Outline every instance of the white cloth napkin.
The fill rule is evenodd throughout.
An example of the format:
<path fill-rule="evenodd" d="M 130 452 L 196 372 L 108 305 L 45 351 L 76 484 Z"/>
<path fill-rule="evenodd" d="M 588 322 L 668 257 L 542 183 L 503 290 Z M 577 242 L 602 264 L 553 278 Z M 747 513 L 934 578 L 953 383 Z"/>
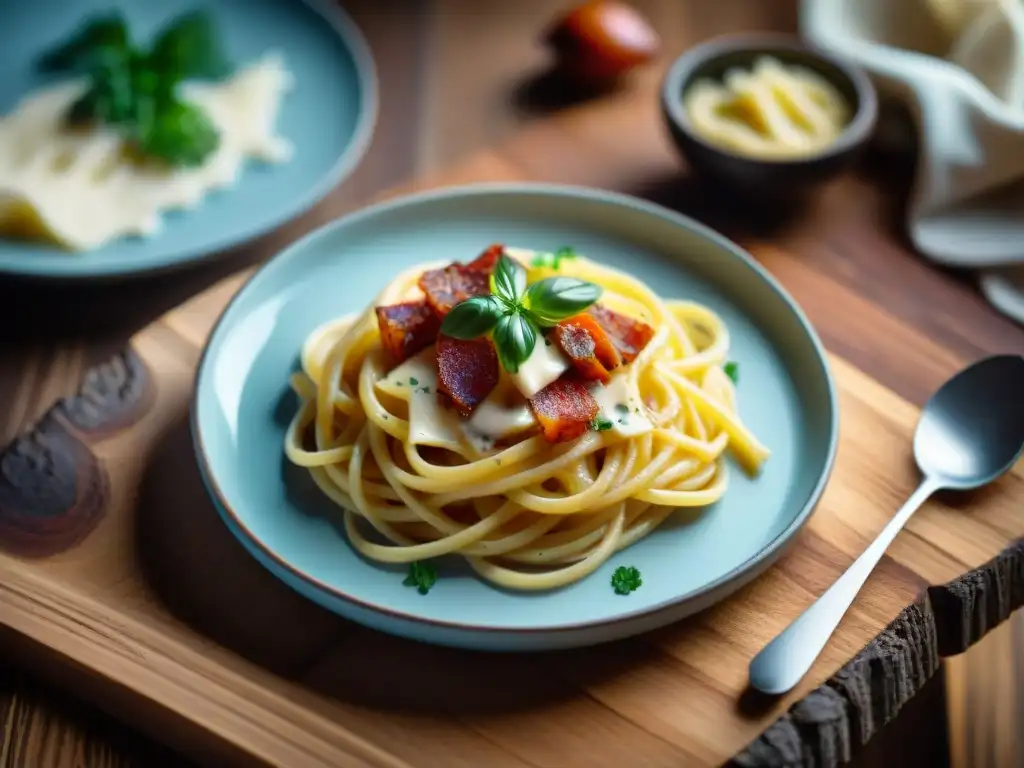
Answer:
<path fill-rule="evenodd" d="M 907 104 L 918 128 L 920 158 L 908 213 L 907 229 L 917 250 L 937 263 L 976 270 L 982 292 L 997 309 L 1024 323 L 1024 0 L 801 0 L 800 29 L 806 41 L 861 65 L 872 77 L 882 97 L 896 97 Z"/>

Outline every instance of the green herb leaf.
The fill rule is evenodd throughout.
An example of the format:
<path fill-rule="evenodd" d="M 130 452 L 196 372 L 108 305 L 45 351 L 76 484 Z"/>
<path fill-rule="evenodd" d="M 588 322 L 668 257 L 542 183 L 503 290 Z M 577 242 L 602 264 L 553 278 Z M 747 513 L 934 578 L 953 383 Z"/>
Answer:
<path fill-rule="evenodd" d="M 610 429 L 614 426 L 613 422 L 601 416 L 598 416 L 590 422 L 590 428 L 595 431 L 605 431 Z"/>
<path fill-rule="evenodd" d="M 734 384 L 738 382 L 738 363 L 730 361 L 725 363 L 723 370 L 728 377 L 732 380 Z"/>
<path fill-rule="evenodd" d="M 402 584 L 406 586 L 416 587 L 418 592 L 422 595 L 426 595 L 435 583 L 437 579 L 436 567 L 428 562 L 416 562 L 410 563 L 407 575 Z"/>
<path fill-rule="evenodd" d="M 37 64 L 42 71 L 51 72 L 66 71 L 93 64 L 97 56 L 106 50 L 126 51 L 128 47 L 128 31 L 126 23 L 120 12 L 115 11 L 95 17 L 79 27 L 64 41 L 44 52 L 39 58 Z"/>
<path fill-rule="evenodd" d="M 614 407 L 617 412 L 628 416 L 629 411 L 629 407 L 624 403 L 617 403 Z"/>
<path fill-rule="evenodd" d="M 535 255 L 531 261 L 531 266 L 538 268 L 550 268 L 558 271 L 562 260 L 577 258 L 577 254 L 572 246 L 563 246 L 552 252 L 540 252 Z"/>
<path fill-rule="evenodd" d="M 561 261 L 565 259 L 573 259 L 577 257 L 577 254 L 575 250 L 572 246 L 562 246 L 555 251 L 554 256 L 554 265 L 556 269 L 559 267 Z"/>
<path fill-rule="evenodd" d="M 640 587 L 643 583 L 641 575 L 639 570 L 632 566 L 619 566 L 613 573 L 611 580 L 611 584 L 614 590 L 617 594 L 624 595 L 631 593 Z"/>
<path fill-rule="evenodd" d="M 192 167 L 201 165 L 208 155 L 218 148 L 220 140 L 218 131 L 206 113 L 195 105 L 179 101 L 166 101 L 159 105 L 149 125 L 139 124 L 140 131 L 137 140 L 138 147 L 143 154 L 158 158 L 174 166 Z"/>
<path fill-rule="evenodd" d="M 143 97 L 158 99 L 173 97 L 173 89 L 174 83 L 169 83 L 153 65 L 147 56 L 137 53 L 132 53 L 129 58 L 129 68 L 132 87 L 137 99 Z"/>
<path fill-rule="evenodd" d="M 175 88 L 184 77 L 221 76 L 228 68 L 217 43 L 217 34 L 210 17 L 202 10 L 180 16 L 159 33 L 151 52 L 133 49 L 125 21 L 119 13 L 101 15 L 84 24 L 63 43 L 42 55 L 39 66 L 50 71 L 88 68 L 90 81 L 85 93 L 69 107 L 66 119 L 73 125 L 100 123 L 117 127 L 124 138 L 140 155 L 155 158 L 173 166 L 195 167 L 201 164 L 220 144 L 219 132 L 205 111 L 176 97 Z"/>
<path fill-rule="evenodd" d="M 503 313 L 502 307 L 494 296 L 476 296 L 456 304 L 444 318 L 441 324 L 441 333 L 454 338 L 466 340 L 481 336 L 491 331 L 497 323 Z"/>
<path fill-rule="evenodd" d="M 216 26 L 210 14 L 204 10 L 197 10 L 179 17 L 161 31 L 154 42 L 149 58 L 151 62 L 166 78 L 177 81 L 189 78 L 219 78 L 227 74 L 230 69 L 219 45 Z"/>
<path fill-rule="evenodd" d="M 525 294 L 523 303 L 525 307 L 538 323 L 545 326 L 551 325 L 581 312 L 596 302 L 604 290 L 596 284 L 569 277 L 550 277 L 530 285 Z"/>
<path fill-rule="evenodd" d="M 101 122 L 113 125 L 129 124 L 134 120 L 136 112 L 136 100 L 132 84 L 130 61 L 129 56 L 111 51 L 94 62 L 91 85 L 72 105 L 67 115 L 68 122 L 74 125 Z"/>
<path fill-rule="evenodd" d="M 524 268 L 516 261 L 502 253 L 490 278 L 490 286 L 493 294 L 511 303 L 516 304 L 526 288 L 526 273 Z"/>
<path fill-rule="evenodd" d="M 498 358 L 502 366 L 510 373 L 516 374 L 521 366 L 530 356 L 537 341 L 537 331 L 530 319 L 519 313 L 503 315 L 498 321 L 493 332 L 493 339 Z"/>

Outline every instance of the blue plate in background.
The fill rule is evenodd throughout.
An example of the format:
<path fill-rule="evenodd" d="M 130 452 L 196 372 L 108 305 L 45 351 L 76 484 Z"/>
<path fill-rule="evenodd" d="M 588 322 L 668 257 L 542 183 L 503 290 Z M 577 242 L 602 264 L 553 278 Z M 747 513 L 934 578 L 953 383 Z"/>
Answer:
<path fill-rule="evenodd" d="M 537 184 L 481 184 L 404 197 L 351 214 L 305 237 L 268 262 L 235 296 L 212 333 L 199 368 L 192 412 L 193 437 L 203 478 L 227 526 L 262 564 L 304 596 L 367 626 L 424 641 L 488 650 L 537 650 L 593 644 L 641 632 L 672 622 L 722 599 L 768 567 L 811 515 L 832 467 L 837 441 L 837 408 L 833 383 L 820 342 L 801 311 L 773 278 L 739 247 L 691 219 L 634 198 L 595 190 Z M 578 583 L 547 593 L 512 593 L 483 582 L 457 557 L 439 561 L 439 581 L 426 596 L 403 585 L 404 568 L 367 561 L 358 555 L 331 521 L 338 512 L 302 470 L 291 465 L 283 455 L 284 434 L 297 405 L 287 384 L 306 336 L 321 323 L 348 312 L 358 312 L 400 271 L 422 261 L 471 258 L 492 242 L 542 250 L 570 244 L 592 259 L 631 272 L 667 298 L 695 299 L 722 315 L 731 335 L 731 358 L 739 362 L 738 405 L 745 422 L 773 452 L 759 477 L 750 478 L 733 466 L 724 498 L 695 515 L 678 514 Z M 609 576 L 618 565 L 636 565 L 643 574 L 643 587 L 626 597 L 614 594 Z"/>
<path fill-rule="evenodd" d="M 93 14 L 119 7 L 127 18 L 133 40 L 149 41 L 157 29 L 181 13 L 200 7 L 208 8 L 216 20 L 229 59 L 236 67 L 254 61 L 271 49 L 281 52 L 295 80 L 293 89 L 284 96 L 277 120 L 278 132 L 295 146 L 292 160 L 275 166 L 249 162 L 235 187 L 211 192 L 195 210 L 165 213 L 163 230 L 149 238 L 122 238 L 92 252 L 67 252 L 51 245 L 0 239 L 0 273 L 60 279 L 122 276 L 170 268 L 206 258 L 272 230 L 311 207 L 355 168 L 370 143 L 377 112 L 376 74 L 369 47 L 349 17 L 329 0 L 54 0 L 3 4 L 4 43 L 0 48 L 0 113 L 8 114 L 25 95 L 51 80 L 35 71 L 35 59 Z"/>

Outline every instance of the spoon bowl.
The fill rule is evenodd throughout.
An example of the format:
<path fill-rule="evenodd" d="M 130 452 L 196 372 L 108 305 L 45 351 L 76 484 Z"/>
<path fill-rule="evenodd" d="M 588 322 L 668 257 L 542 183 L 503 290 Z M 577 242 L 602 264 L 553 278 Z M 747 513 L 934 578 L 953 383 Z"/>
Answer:
<path fill-rule="evenodd" d="M 983 359 L 948 380 L 930 399 L 924 408 L 914 437 L 915 460 L 924 475 L 939 481 L 944 488 L 967 490 L 985 485 L 1004 473 L 1018 460 L 1024 447 L 1024 356 L 1000 355 Z"/>
<path fill-rule="evenodd" d="M 796 685 L 815 661 L 881 556 L 920 505 L 938 489 L 975 489 L 996 479 L 1014 465 L 1024 450 L 1024 355 L 999 355 L 980 360 L 948 380 L 925 404 L 914 437 L 914 456 L 923 476 L 922 482 L 876 538 L 834 584 L 754 657 L 748 670 L 751 687 L 771 695 L 784 693 Z"/>

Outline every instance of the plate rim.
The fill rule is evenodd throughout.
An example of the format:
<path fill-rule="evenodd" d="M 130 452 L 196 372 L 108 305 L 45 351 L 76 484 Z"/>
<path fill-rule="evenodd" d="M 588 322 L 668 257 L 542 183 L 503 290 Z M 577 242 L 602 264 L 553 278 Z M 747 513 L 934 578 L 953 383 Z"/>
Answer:
<path fill-rule="evenodd" d="M 245 548 L 255 547 L 263 556 L 313 590 L 391 620 L 416 624 L 438 629 L 514 636 L 571 633 L 583 630 L 616 626 L 670 611 L 722 590 L 727 597 L 726 587 L 753 570 L 755 579 L 782 553 L 813 515 L 834 470 L 839 440 L 839 416 L 837 388 L 824 345 L 801 307 L 779 281 L 741 246 L 710 227 L 678 211 L 628 194 L 588 186 L 535 181 L 467 183 L 401 195 L 357 209 L 322 225 L 287 246 L 266 261 L 246 279 L 222 309 L 210 331 L 197 364 L 189 407 L 189 424 L 194 453 L 204 485 L 219 513 L 230 517 L 229 529 Z M 676 226 L 688 228 L 728 251 L 776 292 L 799 322 L 811 344 L 826 390 L 828 446 L 821 472 L 801 508 L 785 528 L 749 558 L 716 579 L 690 591 L 646 607 L 626 611 L 610 618 L 568 622 L 537 627 L 472 624 L 455 620 L 430 618 L 364 600 L 323 582 L 290 563 L 268 547 L 242 521 L 222 492 L 208 459 L 198 415 L 200 386 L 207 374 L 212 348 L 223 331 L 228 313 L 265 271 L 294 257 L 320 239 L 328 238 L 337 230 L 380 215 L 442 199 L 495 195 L 545 195 L 588 200 L 621 206 L 665 219 Z M 260 563 L 278 578 L 274 570 Z"/>
<path fill-rule="evenodd" d="M 155 275 L 212 261 L 225 256 L 232 249 L 246 246 L 297 219 L 316 205 L 333 189 L 347 180 L 362 162 L 372 142 L 379 116 L 379 75 L 370 45 L 362 31 L 341 4 L 327 0 L 288 0 L 304 5 L 320 17 L 341 41 L 352 57 L 356 76 L 363 94 L 362 105 L 351 140 L 332 165 L 317 178 L 316 182 L 286 206 L 282 206 L 274 217 L 269 218 L 240 237 L 219 237 L 205 246 L 172 252 L 157 260 L 139 265 L 123 267 L 121 262 L 102 263 L 98 265 L 81 264 L 90 255 L 89 251 L 68 255 L 70 271 L 65 264 L 58 267 L 40 264 L 29 258 L 24 263 L 0 264 L 0 275 L 49 282 L 82 282 Z"/>

